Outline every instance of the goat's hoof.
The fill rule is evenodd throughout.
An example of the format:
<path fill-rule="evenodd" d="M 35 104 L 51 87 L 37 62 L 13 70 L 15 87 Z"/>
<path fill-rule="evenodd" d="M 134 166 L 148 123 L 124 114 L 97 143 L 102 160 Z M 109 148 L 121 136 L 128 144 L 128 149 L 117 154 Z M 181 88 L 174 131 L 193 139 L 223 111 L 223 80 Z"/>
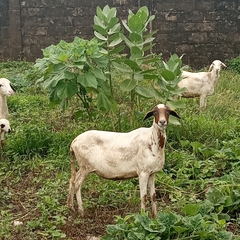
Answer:
<path fill-rule="evenodd" d="M 67 204 L 67 207 L 71 210 L 69 211 L 75 212 L 75 208 L 74 208 L 73 204 Z"/>
<path fill-rule="evenodd" d="M 78 209 L 78 212 L 81 217 L 84 217 L 84 210 L 82 209 Z"/>

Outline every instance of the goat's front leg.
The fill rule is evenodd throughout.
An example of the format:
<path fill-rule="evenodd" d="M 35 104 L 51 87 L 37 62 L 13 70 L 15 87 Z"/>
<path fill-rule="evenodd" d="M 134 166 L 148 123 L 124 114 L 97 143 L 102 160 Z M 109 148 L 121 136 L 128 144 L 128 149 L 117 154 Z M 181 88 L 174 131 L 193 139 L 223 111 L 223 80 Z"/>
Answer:
<path fill-rule="evenodd" d="M 206 107 L 206 95 L 201 95 L 200 98 L 200 110 L 201 110 Z"/>
<path fill-rule="evenodd" d="M 142 208 L 145 212 L 145 210 L 147 199 L 147 187 L 149 176 L 149 174 L 145 172 L 140 172 L 139 177 L 140 194 L 141 200 L 141 210 Z"/>
<path fill-rule="evenodd" d="M 151 200 L 152 212 L 152 217 L 155 218 L 156 218 L 157 214 L 156 198 L 155 185 L 155 174 L 153 174 L 149 176 L 148 183 L 149 192 Z"/>

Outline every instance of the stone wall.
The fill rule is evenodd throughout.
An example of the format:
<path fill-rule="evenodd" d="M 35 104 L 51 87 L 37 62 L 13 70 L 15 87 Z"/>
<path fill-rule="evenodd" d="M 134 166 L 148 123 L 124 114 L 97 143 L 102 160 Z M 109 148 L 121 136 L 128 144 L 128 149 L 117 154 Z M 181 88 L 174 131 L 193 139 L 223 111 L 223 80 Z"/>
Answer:
<path fill-rule="evenodd" d="M 75 36 L 87 39 L 93 38 L 93 20 L 96 10 L 96 6 L 104 7 L 107 3 L 110 7 L 116 7 L 118 11 L 118 17 L 124 19 L 128 16 L 128 8 L 135 12 L 142 6 L 146 5 L 149 9 L 156 17 L 152 24 L 152 29 L 157 31 L 154 52 L 163 54 L 163 58 L 168 59 L 170 54 L 177 53 L 178 55 L 185 54 L 183 58 L 185 63 L 195 67 L 208 66 L 213 59 L 219 59 L 224 61 L 226 58 L 237 57 L 240 53 L 240 0 L 185 0 L 183 1 L 175 0 L 69 0 L 0 0 L 0 61 L 23 59 L 30 61 L 35 61 L 37 57 L 42 57 L 42 49 L 52 44 L 56 44 L 62 39 L 68 41 L 72 41 Z"/>

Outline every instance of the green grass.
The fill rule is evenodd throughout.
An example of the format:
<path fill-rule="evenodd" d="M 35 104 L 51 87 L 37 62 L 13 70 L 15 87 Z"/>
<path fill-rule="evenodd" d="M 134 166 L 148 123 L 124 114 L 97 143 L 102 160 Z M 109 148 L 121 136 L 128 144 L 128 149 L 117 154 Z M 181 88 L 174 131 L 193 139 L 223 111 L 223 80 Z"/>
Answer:
<path fill-rule="evenodd" d="M 8 77 L 17 88 L 18 93 L 8 99 L 11 126 L 14 131 L 10 134 L 6 134 L 6 145 L 4 150 L 0 152 L 0 239 L 84 239 L 88 235 L 104 235 L 107 224 L 114 224 L 116 214 L 124 217 L 132 214 L 139 213 L 140 206 L 138 180 L 134 179 L 125 181 L 110 181 L 101 179 L 95 175 L 90 175 L 83 186 L 83 200 L 87 216 L 83 219 L 67 210 L 66 203 L 68 184 L 70 173 L 69 146 L 72 140 L 79 134 L 89 129 L 95 129 L 115 131 L 128 131 L 132 129 L 129 120 L 129 106 L 122 100 L 127 98 L 117 91 L 120 104 L 117 116 L 100 112 L 96 112 L 91 122 L 84 115 L 78 119 L 74 118 L 73 112 L 79 107 L 74 100 L 66 111 L 49 105 L 48 94 L 35 85 L 36 79 L 31 63 L 23 62 L 0 63 L 0 77 Z M 156 175 L 156 184 L 158 207 L 163 211 L 172 211 L 183 216 L 182 209 L 189 204 L 206 204 L 206 200 L 213 201 L 212 196 L 208 191 L 212 190 L 216 195 L 217 203 L 212 203 L 213 209 L 207 220 L 205 215 L 202 220 L 216 222 L 219 229 L 233 232 L 233 239 L 240 235 L 240 227 L 239 204 L 235 198 L 240 191 L 240 127 L 239 120 L 240 84 L 238 83 L 240 75 L 226 70 L 221 72 L 221 76 L 214 95 L 207 98 L 207 108 L 199 112 L 199 99 L 185 99 L 186 108 L 177 111 L 182 118 L 182 125 L 176 126 L 171 124 L 168 128 L 168 141 L 166 149 L 166 163 L 163 171 Z M 142 100 L 139 105 L 141 110 L 136 113 L 136 127 L 151 125 L 151 121 L 143 122 L 143 116 L 156 102 L 152 100 Z M 217 222 L 223 216 L 227 218 L 226 224 L 221 225 Z M 223 195 L 217 199 L 217 190 L 222 191 Z M 23 223 L 18 226 L 12 224 L 17 220 Z M 217 189 L 215 193 L 213 187 Z"/>

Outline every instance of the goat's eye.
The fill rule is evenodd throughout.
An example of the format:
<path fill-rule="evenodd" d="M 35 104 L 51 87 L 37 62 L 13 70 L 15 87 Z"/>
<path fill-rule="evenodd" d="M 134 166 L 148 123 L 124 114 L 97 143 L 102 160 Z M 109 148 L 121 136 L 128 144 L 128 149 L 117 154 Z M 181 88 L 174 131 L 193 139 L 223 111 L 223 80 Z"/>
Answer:
<path fill-rule="evenodd" d="M 1 124 L 1 128 L 4 128 L 6 126 L 3 124 Z"/>
<path fill-rule="evenodd" d="M 0 84 L 0 88 L 1 87 L 4 85 Z"/>

